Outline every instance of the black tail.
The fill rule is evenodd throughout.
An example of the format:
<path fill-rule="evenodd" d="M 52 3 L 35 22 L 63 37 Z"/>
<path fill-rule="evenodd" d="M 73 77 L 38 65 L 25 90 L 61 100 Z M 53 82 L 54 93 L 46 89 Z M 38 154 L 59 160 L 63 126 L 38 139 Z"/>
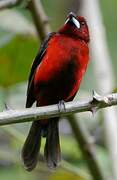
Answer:
<path fill-rule="evenodd" d="M 60 162 L 61 156 L 60 146 L 59 137 L 58 122 L 58 118 L 54 118 L 50 120 L 49 119 L 49 123 L 47 128 L 46 141 L 44 152 L 45 157 L 47 164 L 49 168 L 55 168 L 58 164 Z"/>
<path fill-rule="evenodd" d="M 27 138 L 23 147 L 22 152 L 22 157 L 24 164 L 24 165 L 26 168 L 26 170 L 30 171 L 34 169 L 36 166 L 38 160 L 38 156 L 40 148 L 41 142 L 41 125 L 40 127 L 39 122 L 35 121 L 36 122 L 33 122 Z"/>
<path fill-rule="evenodd" d="M 26 168 L 26 170 L 30 171 L 34 169 L 36 166 L 38 160 L 38 156 L 40 148 L 41 142 L 41 135 L 42 135 L 46 137 L 46 142 L 44 151 L 44 155 L 48 166 L 50 168 L 55 168 L 58 164 L 61 158 L 60 146 L 59 139 L 58 122 L 58 118 L 52 118 L 54 119 L 49 119 L 48 125 L 44 128 L 43 125 L 42 127 L 38 121 L 33 122 L 27 138 L 23 147 L 22 152 L 22 157 L 24 164 Z"/>

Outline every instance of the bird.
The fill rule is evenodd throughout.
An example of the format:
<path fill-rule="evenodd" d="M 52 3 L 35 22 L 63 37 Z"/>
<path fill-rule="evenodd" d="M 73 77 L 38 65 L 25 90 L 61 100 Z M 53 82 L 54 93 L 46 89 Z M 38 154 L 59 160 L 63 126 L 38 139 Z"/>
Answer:
<path fill-rule="evenodd" d="M 73 100 L 80 86 L 82 79 L 87 68 L 87 65 L 89 61 L 89 43 L 90 39 L 88 26 L 86 20 L 83 16 L 78 16 L 74 13 L 70 12 L 67 16 L 65 22 L 61 28 L 56 32 L 52 32 L 48 34 L 42 43 L 33 63 L 31 69 L 29 76 L 28 83 L 27 91 L 26 108 L 30 108 L 36 101 L 36 106 L 38 107 L 55 104 L 62 102 L 67 102 Z M 48 167 L 52 169 L 56 168 L 59 164 L 61 160 L 61 154 L 59 134 L 59 118 L 55 116 L 55 118 L 33 121 L 29 133 L 25 141 L 24 145 L 22 149 L 22 158 L 24 166 L 27 171 L 32 171 L 36 166 L 38 161 L 41 144 L 42 137 L 46 138 L 44 150 L 44 158 L 46 163 Z"/>

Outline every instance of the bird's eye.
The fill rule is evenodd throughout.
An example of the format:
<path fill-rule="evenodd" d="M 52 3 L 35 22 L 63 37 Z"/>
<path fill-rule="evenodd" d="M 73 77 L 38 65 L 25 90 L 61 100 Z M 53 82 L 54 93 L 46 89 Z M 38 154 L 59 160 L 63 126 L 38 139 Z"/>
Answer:
<path fill-rule="evenodd" d="M 85 22 L 83 21 L 79 23 L 81 23 L 81 25 L 85 25 Z"/>

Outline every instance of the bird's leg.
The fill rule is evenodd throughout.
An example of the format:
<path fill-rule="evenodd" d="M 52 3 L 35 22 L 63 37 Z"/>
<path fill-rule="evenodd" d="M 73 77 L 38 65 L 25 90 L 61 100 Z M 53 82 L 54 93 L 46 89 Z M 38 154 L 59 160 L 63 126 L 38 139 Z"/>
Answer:
<path fill-rule="evenodd" d="M 65 101 L 64 100 L 60 100 L 58 104 L 58 108 L 59 112 L 65 112 L 66 110 L 65 105 Z"/>

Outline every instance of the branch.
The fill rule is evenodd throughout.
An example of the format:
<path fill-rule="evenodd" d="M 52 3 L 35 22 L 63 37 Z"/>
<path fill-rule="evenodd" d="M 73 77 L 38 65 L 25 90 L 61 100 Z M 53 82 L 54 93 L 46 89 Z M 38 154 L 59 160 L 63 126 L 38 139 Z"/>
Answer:
<path fill-rule="evenodd" d="M 92 178 L 93 176 L 95 180 L 103 180 L 104 178 L 103 179 L 103 174 L 101 170 L 101 166 L 100 168 L 96 155 L 96 150 L 95 146 L 93 142 L 93 140 L 88 133 L 86 129 L 87 128 L 83 129 L 82 125 L 79 120 L 77 124 L 77 117 L 74 115 L 70 116 L 69 115 L 68 119 L 74 135 L 78 146 L 80 147 L 81 151 L 86 162 L 88 167 L 89 167 L 89 170 L 92 175 Z"/>
<path fill-rule="evenodd" d="M 0 3 L 0 10 L 6 9 L 7 8 L 11 8 L 16 6 L 22 3 L 23 0 L 1 0 Z"/>
<path fill-rule="evenodd" d="M 38 35 L 41 40 L 42 41 L 51 30 L 49 29 L 51 29 L 48 22 L 48 19 L 43 9 L 43 7 L 40 1 L 41 0 L 30 0 L 28 4 L 28 7 L 32 15 L 34 22 L 35 25 L 37 30 Z"/>
<path fill-rule="evenodd" d="M 39 120 L 44 119 L 48 119 L 53 117 L 66 116 L 70 115 L 74 113 L 78 113 L 88 111 L 95 112 L 99 109 L 104 108 L 111 106 L 117 105 L 117 93 L 106 95 L 108 96 L 101 96 L 99 95 L 95 92 L 93 92 L 93 98 L 89 100 L 79 101 L 77 101 L 65 103 L 65 108 L 61 108 L 61 110 L 59 110 L 58 105 L 54 105 L 41 107 L 37 108 L 32 108 L 21 110 L 7 110 L 3 112 L 0 113 L 0 126 L 9 124 L 26 122 Z"/>

